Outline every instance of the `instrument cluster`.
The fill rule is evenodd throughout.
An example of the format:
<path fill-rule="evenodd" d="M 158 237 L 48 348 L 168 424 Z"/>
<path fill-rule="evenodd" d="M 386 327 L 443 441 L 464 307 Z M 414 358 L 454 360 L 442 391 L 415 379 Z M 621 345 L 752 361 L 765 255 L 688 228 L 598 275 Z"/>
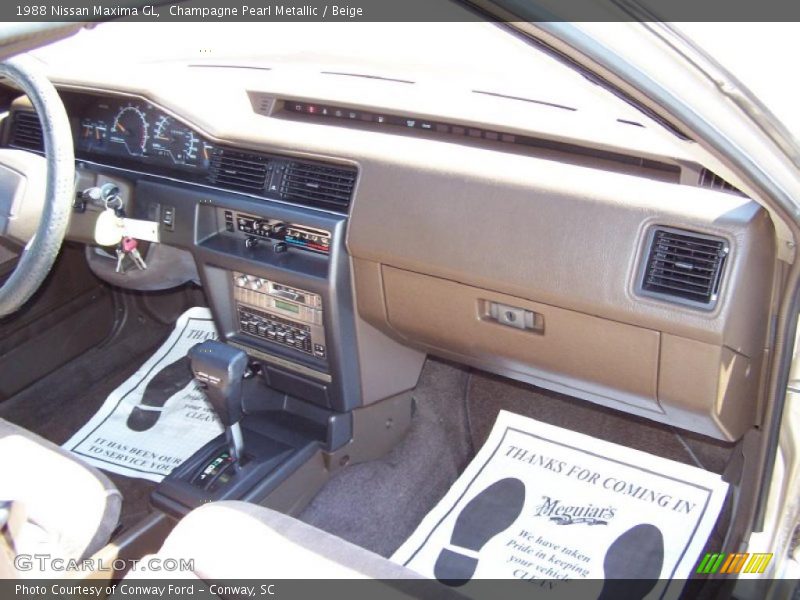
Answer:
<path fill-rule="evenodd" d="M 159 166 L 168 169 L 178 169 L 202 172 L 208 171 L 214 147 L 190 127 L 143 100 L 104 97 L 92 102 L 82 110 L 77 123 L 76 152 L 89 157 L 116 157 L 122 159 L 132 159 L 143 164 Z"/>

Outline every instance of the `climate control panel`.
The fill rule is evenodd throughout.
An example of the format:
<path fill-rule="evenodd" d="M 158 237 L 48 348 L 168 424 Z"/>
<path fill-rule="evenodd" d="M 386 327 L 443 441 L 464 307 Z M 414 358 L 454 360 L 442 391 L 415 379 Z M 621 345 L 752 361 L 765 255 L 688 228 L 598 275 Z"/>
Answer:
<path fill-rule="evenodd" d="M 331 234 L 327 231 L 302 225 L 265 217 L 260 217 L 225 209 L 219 209 L 227 232 L 241 235 L 250 240 L 271 240 L 275 242 L 282 243 L 289 247 L 327 255 L 330 254 Z"/>
<path fill-rule="evenodd" d="M 323 322 L 323 312 L 322 299 L 319 294 L 296 288 L 260 277 L 239 272 L 233 272 L 234 296 L 240 332 L 299 351 L 319 359 L 327 359 Z"/>

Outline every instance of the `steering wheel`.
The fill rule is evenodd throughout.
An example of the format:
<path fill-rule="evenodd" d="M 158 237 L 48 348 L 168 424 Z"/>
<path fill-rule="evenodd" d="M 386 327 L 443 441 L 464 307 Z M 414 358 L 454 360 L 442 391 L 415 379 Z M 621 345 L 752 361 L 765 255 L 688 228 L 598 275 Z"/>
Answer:
<path fill-rule="evenodd" d="M 0 149 L 0 237 L 24 246 L 14 270 L 0 288 L 0 317 L 8 315 L 19 309 L 41 285 L 53 266 L 64 239 L 70 215 L 74 195 L 75 177 L 74 151 L 71 128 L 64 106 L 56 90 L 47 78 L 40 64 L 28 56 L 18 56 L 0 63 L 0 74 L 18 85 L 31 101 L 41 123 L 45 153 L 45 157 L 28 151 L 5 148 Z"/>

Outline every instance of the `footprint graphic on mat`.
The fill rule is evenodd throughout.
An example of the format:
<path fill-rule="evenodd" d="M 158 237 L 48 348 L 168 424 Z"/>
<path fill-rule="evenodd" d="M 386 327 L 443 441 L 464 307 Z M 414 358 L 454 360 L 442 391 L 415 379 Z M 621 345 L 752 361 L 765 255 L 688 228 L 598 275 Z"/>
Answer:
<path fill-rule="evenodd" d="M 641 524 L 635 526 L 622 534 L 613 542 L 607 551 L 604 561 L 604 584 L 598 600 L 641 600 L 654 588 L 660 577 L 664 560 L 664 538 L 660 529 L 650 524 Z"/>
<path fill-rule="evenodd" d="M 158 422 L 163 408 L 168 399 L 187 385 L 193 378 L 188 356 L 184 356 L 165 367 L 154 376 L 150 380 L 146 386 L 141 402 L 133 408 L 127 420 L 127 427 L 133 431 L 142 432 L 150 429 Z"/>
<path fill-rule="evenodd" d="M 494 483 L 485 489 L 467 503 L 456 519 L 449 547 L 441 550 L 434 567 L 434 576 L 444 584 L 455 587 L 466 584 L 473 576 L 478 564 L 477 554 L 488 541 L 511 526 L 521 513 L 525 498 L 525 487 L 523 482 L 516 478 L 505 478 Z"/>

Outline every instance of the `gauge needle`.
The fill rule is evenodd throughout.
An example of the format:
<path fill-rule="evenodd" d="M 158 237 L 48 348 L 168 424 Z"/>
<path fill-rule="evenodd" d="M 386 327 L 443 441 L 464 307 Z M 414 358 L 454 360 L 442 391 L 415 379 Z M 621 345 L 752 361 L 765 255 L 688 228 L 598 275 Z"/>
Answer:
<path fill-rule="evenodd" d="M 205 160 L 208 160 L 209 156 L 208 155 L 208 151 L 206 147 L 204 145 L 202 149 L 203 153 L 203 156 Z"/>
<path fill-rule="evenodd" d="M 116 127 L 117 129 L 123 133 L 127 133 L 126 129 L 124 127 L 121 123 L 117 122 Z"/>

